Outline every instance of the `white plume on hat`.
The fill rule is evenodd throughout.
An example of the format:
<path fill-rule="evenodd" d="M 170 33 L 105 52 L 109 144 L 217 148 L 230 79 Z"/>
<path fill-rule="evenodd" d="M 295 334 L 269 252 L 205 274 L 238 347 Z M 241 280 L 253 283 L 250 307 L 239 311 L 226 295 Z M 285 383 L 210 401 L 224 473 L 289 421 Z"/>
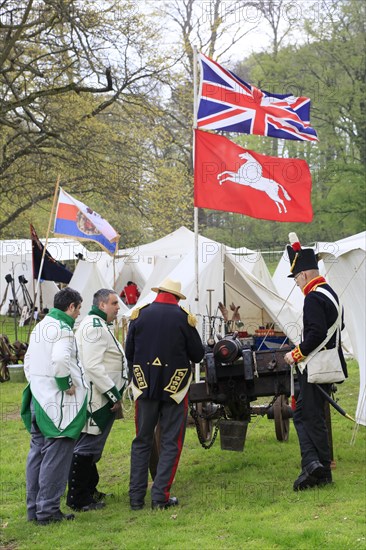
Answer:
<path fill-rule="evenodd" d="M 294 232 L 290 232 L 289 235 L 289 240 L 290 244 L 295 251 L 299 251 L 301 248 L 300 242 L 298 237 L 296 233 Z"/>

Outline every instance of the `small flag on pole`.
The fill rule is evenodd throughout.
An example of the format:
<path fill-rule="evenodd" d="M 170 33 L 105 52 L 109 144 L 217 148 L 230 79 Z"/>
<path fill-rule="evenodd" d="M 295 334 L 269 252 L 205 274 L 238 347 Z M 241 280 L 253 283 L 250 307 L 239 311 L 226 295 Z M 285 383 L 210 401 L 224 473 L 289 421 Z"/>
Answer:
<path fill-rule="evenodd" d="M 57 206 L 54 229 L 54 233 L 59 236 L 73 237 L 79 240 L 90 240 L 96 242 L 110 254 L 114 255 L 118 248 L 118 243 L 120 236 L 106 220 L 87 206 L 64 191 L 61 187 Z"/>
<path fill-rule="evenodd" d="M 40 279 L 68 284 L 72 277 L 72 272 L 68 270 L 65 266 L 53 258 L 51 254 L 46 250 Z M 32 242 L 32 251 L 33 279 L 39 279 L 39 273 L 44 247 L 39 239 L 33 226 L 30 225 L 31 238 Z"/>

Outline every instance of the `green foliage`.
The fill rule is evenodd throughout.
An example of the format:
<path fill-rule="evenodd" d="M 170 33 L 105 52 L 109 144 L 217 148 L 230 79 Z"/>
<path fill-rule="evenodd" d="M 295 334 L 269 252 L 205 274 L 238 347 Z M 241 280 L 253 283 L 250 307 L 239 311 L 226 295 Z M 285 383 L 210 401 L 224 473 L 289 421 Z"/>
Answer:
<path fill-rule="evenodd" d="M 311 120 L 319 135 L 319 143 L 315 144 L 242 135 L 229 137 L 242 146 L 264 154 L 286 156 L 305 159 L 310 167 L 313 181 L 312 200 L 314 215 L 313 221 L 308 224 L 295 224 L 277 223 L 218 213 L 203 220 L 210 226 L 210 219 L 220 219 L 220 230 L 211 233 L 221 234 L 223 224 L 227 229 L 225 235 L 231 235 L 231 239 L 224 242 L 237 246 L 238 234 L 245 246 L 264 249 L 281 246 L 286 242 L 289 230 L 297 232 L 305 244 L 320 240 L 336 240 L 364 230 L 366 218 L 366 105 L 365 100 L 366 88 L 365 55 L 366 36 L 364 30 L 365 5 L 355 0 L 347 0 L 337 5 L 330 1 L 319 13 L 319 18 L 306 20 L 305 26 L 308 42 L 299 46 L 291 45 L 279 49 L 276 53 L 266 53 L 254 54 L 234 68 L 239 76 L 271 92 L 290 92 L 297 96 L 306 96 L 312 99 Z"/>
<path fill-rule="evenodd" d="M 117 132 L 121 137 L 121 126 L 111 134 L 112 124 L 102 116 L 115 103 L 125 112 L 125 120 L 130 121 L 138 108 L 144 107 L 144 94 L 155 93 L 162 67 L 155 25 L 136 10 L 136 4 L 127 0 L 116 0 L 112 8 L 95 2 L 25 2 L 3 2 L 0 7 L 0 19 L 6 23 L 0 29 L 0 92 L 2 101 L 0 115 L 0 187 L 2 198 L 0 209 L 0 229 L 4 238 L 28 236 L 28 229 L 25 224 L 14 224 L 24 212 L 33 222 L 42 207 L 49 211 L 56 179 L 60 173 L 62 183 L 70 193 L 76 192 L 80 199 L 96 194 L 104 197 L 110 193 L 106 211 L 116 204 L 115 188 L 110 187 L 110 165 L 116 162 L 115 153 L 120 155 L 119 165 L 126 178 L 130 175 L 130 156 L 122 156 L 119 148 L 109 146 L 117 142 Z M 45 231 L 41 215 L 40 235 Z M 140 175 L 134 171 L 133 183 Z M 140 157 L 140 151 L 135 150 L 135 158 Z"/>
<path fill-rule="evenodd" d="M 0 114 L 0 188 L 2 195 L 0 210 L 1 238 L 28 237 L 28 222 L 34 222 L 41 237 L 46 231 L 55 182 L 59 173 L 65 190 L 95 209 L 121 233 L 121 246 L 134 246 L 160 237 L 184 224 L 192 229 L 193 221 L 192 135 L 193 103 L 193 43 L 229 68 L 225 60 L 227 38 L 232 45 L 249 29 L 236 27 L 237 2 L 218 0 L 202 14 L 202 4 L 195 0 L 184 3 L 163 2 L 150 12 L 136 9 L 136 5 L 128 0 L 117 0 L 111 10 L 106 4 L 100 9 L 95 2 L 81 3 L 71 0 L 62 8 L 59 2 L 34 3 L 20 36 L 16 35 L 16 25 L 28 2 L 8 2 L 13 24 L 0 30 L 4 51 L 0 59 L 0 90 L 3 101 Z M 237 63 L 232 69 L 244 79 L 271 92 L 309 96 L 312 101 L 311 120 L 319 135 L 319 143 L 307 143 L 240 134 L 227 136 L 242 146 L 268 155 L 301 158 L 309 163 L 313 180 L 312 200 L 315 219 L 309 224 L 278 223 L 222 212 L 199 209 L 200 232 L 229 245 L 263 249 L 282 249 L 290 229 L 298 232 L 304 245 L 320 240 L 336 240 L 365 229 L 366 112 L 365 93 L 365 4 L 356 0 L 328 0 L 322 3 L 301 3 L 303 18 L 280 25 L 282 9 L 290 17 L 292 13 L 285 2 L 271 3 L 261 1 L 255 7 L 272 32 L 271 50 L 253 54 Z M 178 45 L 167 51 L 162 31 L 169 24 L 174 25 Z M 106 58 L 110 59 L 113 90 L 107 89 Z M 299 44 L 295 43 L 298 31 L 306 38 Z M 35 16 L 42 13 L 44 26 L 40 27 Z M 6 44 L 9 36 L 15 40 L 9 52 Z M 76 42 L 71 40 L 71 28 L 78 31 Z M 48 31 L 52 27 L 53 41 L 48 40 Z"/>
<path fill-rule="evenodd" d="M 366 434 L 365 427 L 360 426 L 354 446 L 350 444 L 354 424 L 331 409 L 334 456 L 337 468 L 333 471 L 334 485 L 294 494 L 292 484 L 300 470 L 300 457 L 297 437 L 291 421 L 289 442 L 281 443 L 276 440 L 273 422 L 264 417 L 254 417 L 248 429 L 244 452 L 221 451 L 218 440 L 208 452 L 200 447 L 194 428 L 188 427 L 181 459 L 172 491 L 180 500 L 180 505 L 172 510 L 151 512 L 149 494 L 144 511 L 134 512 L 129 511 L 128 488 L 130 461 L 130 447 L 134 432 L 132 403 L 125 401 L 125 420 L 115 422 L 100 463 L 100 488 L 116 495 L 107 500 L 107 507 L 101 511 L 77 514 L 75 521 L 41 527 L 26 522 L 25 501 L 25 462 L 29 447 L 29 436 L 19 418 L 19 406 L 23 384 L 8 382 L 0 385 L 1 415 L 1 453 L 0 457 L 2 518 L 0 526 L 3 546 L 19 550 L 33 548 L 44 550 L 49 548 L 82 549 L 92 547 L 114 549 L 190 549 L 195 546 L 204 549 L 230 549 L 247 548 L 251 550 L 295 548 L 301 550 L 312 548 L 347 549 L 365 549 L 364 505 Z M 352 415 L 357 402 L 359 383 L 358 365 L 352 361 L 348 363 L 350 378 L 338 388 L 337 396 L 340 405 Z M 63 499 L 62 510 L 67 510 Z"/>

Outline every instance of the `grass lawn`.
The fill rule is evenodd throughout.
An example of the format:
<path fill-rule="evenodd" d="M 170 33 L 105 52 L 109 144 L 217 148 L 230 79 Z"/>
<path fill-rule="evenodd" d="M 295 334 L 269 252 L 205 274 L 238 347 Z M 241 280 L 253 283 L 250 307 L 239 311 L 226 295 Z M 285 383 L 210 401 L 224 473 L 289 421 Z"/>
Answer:
<path fill-rule="evenodd" d="M 0 385 L 1 419 L 1 447 L 0 464 L 1 486 L 1 548 L 14 549 L 42 549 L 57 548 L 72 549 L 103 548 L 107 550 L 132 549 L 236 549 L 259 550 L 282 549 L 320 549 L 341 550 L 366 548 L 365 527 L 366 505 L 366 429 L 360 426 L 354 446 L 350 445 L 354 424 L 331 409 L 335 465 L 333 476 L 335 481 L 333 485 L 297 493 L 292 492 L 292 484 L 301 469 L 297 437 L 291 421 L 289 442 L 281 443 L 276 440 L 273 422 L 264 417 L 255 417 L 249 426 L 244 452 L 221 451 L 219 441 L 208 451 L 200 446 L 193 426 L 188 428 L 180 465 L 172 491 L 180 500 L 180 507 L 164 511 L 151 511 L 149 494 L 145 511 L 133 512 L 129 510 L 128 485 L 130 463 L 129 450 L 134 431 L 133 413 L 130 402 L 126 402 L 125 419 L 116 422 L 108 441 L 99 467 L 101 476 L 100 489 L 114 494 L 102 511 L 77 514 L 75 521 L 45 526 L 27 523 L 25 505 L 25 463 L 29 445 L 29 436 L 19 418 L 19 405 L 23 388 L 23 383 L 6 382 Z M 338 388 L 337 396 L 339 403 L 353 416 L 355 411 L 359 384 L 357 363 L 352 360 L 349 364 L 350 378 Z M 61 509 L 68 511 L 64 500 Z"/>

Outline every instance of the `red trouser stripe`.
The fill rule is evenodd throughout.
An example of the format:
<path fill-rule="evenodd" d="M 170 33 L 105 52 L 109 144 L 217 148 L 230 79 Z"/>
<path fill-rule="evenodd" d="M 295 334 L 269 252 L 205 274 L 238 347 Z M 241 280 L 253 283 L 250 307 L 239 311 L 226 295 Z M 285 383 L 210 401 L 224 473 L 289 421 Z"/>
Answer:
<path fill-rule="evenodd" d="M 178 445 L 178 451 L 173 466 L 171 475 L 166 488 L 164 492 L 165 492 L 166 500 L 168 500 L 170 495 L 170 489 L 174 479 L 179 462 L 180 457 L 182 450 L 183 444 L 186 425 L 186 419 L 188 411 L 188 393 L 184 399 L 184 415 L 182 424 L 180 430 L 177 443 Z"/>

